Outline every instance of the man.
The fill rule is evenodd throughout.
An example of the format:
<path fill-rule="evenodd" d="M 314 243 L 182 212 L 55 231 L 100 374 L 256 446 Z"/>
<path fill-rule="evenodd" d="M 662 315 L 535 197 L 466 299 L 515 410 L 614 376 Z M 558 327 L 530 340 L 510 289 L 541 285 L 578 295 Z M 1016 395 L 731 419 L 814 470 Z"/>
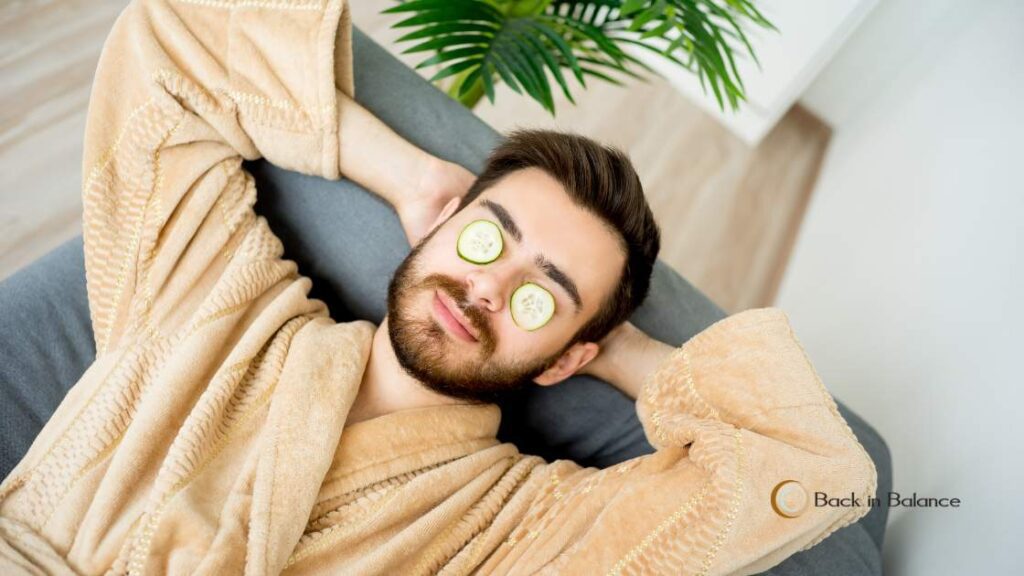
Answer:
<path fill-rule="evenodd" d="M 352 101 L 347 11 L 340 1 L 147 0 L 133 3 L 119 19 L 104 49 L 89 110 L 83 192 L 87 279 L 98 356 L 0 489 L 0 565 L 5 573 L 256 574 L 753 573 L 766 569 L 865 514 L 863 502 L 846 508 L 806 506 L 809 492 L 865 498 L 874 492 L 875 470 L 807 361 L 779 311 L 750 311 L 722 321 L 677 350 L 652 340 L 624 321 L 644 298 L 659 236 L 627 158 L 581 137 L 544 132 L 520 132 L 495 151 L 479 180 L 407 144 Z M 307 298 L 309 284 L 283 256 L 279 240 L 252 210 L 256 189 L 240 161 L 262 156 L 281 166 L 331 178 L 344 174 L 391 201 L 415 247 L 391 281 L 385 322 L 334 323 L 322 303 Z M 580 370 L 605 378 L 637 400 L 638 412 L 657 453 L 603 470 L 583 469 L 570 461 L 546 463 L 495 440 L 499 410 L 485 401 L 521 385 L 555 385 Z"/>
<path fill-rule="evenodd" d="M 370 363 L 349 421 L 417 405 L 470 401 L 489 401 L 528 382 L 551 386 L 584 369 L 609 371 L 615 360 L 633 362 L 637 358 L 598 357 L 598 343 L 613 327 L 622 325 L 645 297 L 659 245 L 659 233 L 635 172 L 626 156 L 578 136 L 536 131 L 515 133 L 491 155 L 486 169 L 463 200 L 452 198 L 432 223 L 430 234 L 417 244 L 396 272 L 389 289 L 388 316 L 376 333 Z M 551 301 L 550 317 L 539 327 L 522 326 L 523 319 L 515 317 L 519 289 L 532 290 Z M 494 258 L 478 263 L 459 251 L 478 225 L 496 241 Z M 619 384 L 635 397 L 643 374 L 630 364 Z M 631 333 L 628 342 L 643 336 L 629 326 L 622 326 L 617 334 Z M 657 349 L 664 355 L 672 348 L 651 341 L 651 357 Z"/>

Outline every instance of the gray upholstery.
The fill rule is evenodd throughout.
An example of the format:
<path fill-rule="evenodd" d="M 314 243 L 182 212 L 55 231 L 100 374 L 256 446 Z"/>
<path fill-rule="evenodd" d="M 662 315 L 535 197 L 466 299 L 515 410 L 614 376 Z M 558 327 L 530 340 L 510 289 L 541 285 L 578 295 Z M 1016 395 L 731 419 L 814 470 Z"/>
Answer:
<path fill-rule="evenodd" d="M 95 357 L 95 346 L 90 322 L 84 271 L 84 259 L 81 239 L 76 237 L 0 284 L 0 476 L 5 476 L 27 450 L 68 390 L 80 377 Z"/>
<path fill-rule="evenodd" d="M 258 162 L 249 165 L 257 179 L 259 192 L 257 210 L 267 218 L 286 246 L 286 255 L 299 263 L 300 269 L 314 280 L 314 295 L 327 302 L 335 319 L 364 318 L 378 323 L 385 313 L 385 292 L 390 275 L 409 249 L 393 211 L 381 200 L 347 181 L 337 183 L 292 173 Z M 86 299 L 81 239 L 74 239 L 2 283 L 0 291 L 0 475 L 6 475 L 26 449 L 68 389 L 84 371 L 95 355 Z M 611 387 L 593 378 L 575 377 L 563 385 L 547 388 L 535 387 L 504 404 L 501 439 L 515 442 L 523 451 L 551 458 L 570 458 L 587 465 L 604 466 L 650 452 L 631 401 Z M 436 154 L 477 170 L 500 136 L 356 30 L 355 45 L 357 99 L 411 141 Z M 782 575 L 825 574 L 881 574 L 880 552 L 888 509 L 879 507 L 858 523 L 840 531 L 812 550 L 795 555 L 768 573 Z M 661 264 L 655 270 L 650 297 L 632 321 L 656 338 L 678 345 L 723 316 L 723 312 L 672 270 Z M 891 489 L 891 463 L 885 442 L 868 424 L 840 404 L 840 410 L 877 464 L 880 495 Z"/>

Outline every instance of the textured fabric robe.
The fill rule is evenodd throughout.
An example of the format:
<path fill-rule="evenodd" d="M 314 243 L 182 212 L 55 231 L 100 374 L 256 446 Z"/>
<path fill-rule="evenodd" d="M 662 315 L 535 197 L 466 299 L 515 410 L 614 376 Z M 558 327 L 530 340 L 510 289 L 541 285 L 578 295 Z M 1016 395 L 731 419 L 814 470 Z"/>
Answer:
<path fill-rule="evenodd" d="M 794 519 L 780 516 L 769 505 L 773 487 L 795 478 L 811 493 L 874 495 L 875 467 L 838 412 L 779 310 L 751 310 L 721 321 L 676 350 L 646 382 L 636 408 L 657 453 L 602 470 L 527 456 L 495 439 L 500 415 L 497 406 L 470 404 L 407 410 L 345 427 L 370 349 L 372 323 L 334 323 L 321 302 L 307 298 L 310 282 L 298 274 L 264 219 L 254 214 L 255 186 L 240 162 L 261 157 L 290 169 L 329 178 L 339 178 L 338 111 L 353 95 L 348 12 L 340 0 L 149 0 L 133 2 L 119 18 L 107 42 L 97 72 L 87 125 L 83 178 L 84 230 L 88 291 L 98 358 L 68 394 L 24 458 L 0 487 L 0 573 L 109 574 L 744 574 L 762 571 L 864 515 L 868 508 L 812 507 Z"/>

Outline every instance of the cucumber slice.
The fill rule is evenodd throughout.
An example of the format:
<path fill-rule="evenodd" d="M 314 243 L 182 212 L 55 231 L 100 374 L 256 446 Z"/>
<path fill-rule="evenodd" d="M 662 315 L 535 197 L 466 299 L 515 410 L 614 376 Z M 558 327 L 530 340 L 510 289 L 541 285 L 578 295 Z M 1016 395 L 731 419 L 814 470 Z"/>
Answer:
<path fill-rule="evenodd" d="M 477 220 L 466 225 L 460 233 L 457 242 L 457 254 L 466 261 L 477 264 L 485 264 L 495 261 L 503 251 L 503 242 L 500 229 L 494 222 L 487 220 Z"/>
<path fill-rule="evenodd" d="M 555 311 L 555 303 L 554 298 L 550 292 L 542 287 L 532 283 L 525 283 L 514 291 L 511 298 L 511 312 L 513 320 L 517 325 L 526 330 L 531 331 L 538 329 L 546 325 L 553 316 Z"/>

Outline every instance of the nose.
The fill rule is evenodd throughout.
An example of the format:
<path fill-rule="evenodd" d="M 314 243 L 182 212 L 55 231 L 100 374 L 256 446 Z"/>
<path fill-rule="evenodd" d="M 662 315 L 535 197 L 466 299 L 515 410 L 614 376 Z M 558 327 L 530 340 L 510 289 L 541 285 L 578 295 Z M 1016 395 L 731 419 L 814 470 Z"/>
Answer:
<path fill-rule="evenodd" d="M 507 283 L 506 275 L 500 266 L 494 266 L 493 264 L 486 267 L 482 267 L 471 271 L 466 277 L 467 293 L 470 305 L 475 305 L 491 312 L 500 312 L 505 304 L 505 287 Z"/>

